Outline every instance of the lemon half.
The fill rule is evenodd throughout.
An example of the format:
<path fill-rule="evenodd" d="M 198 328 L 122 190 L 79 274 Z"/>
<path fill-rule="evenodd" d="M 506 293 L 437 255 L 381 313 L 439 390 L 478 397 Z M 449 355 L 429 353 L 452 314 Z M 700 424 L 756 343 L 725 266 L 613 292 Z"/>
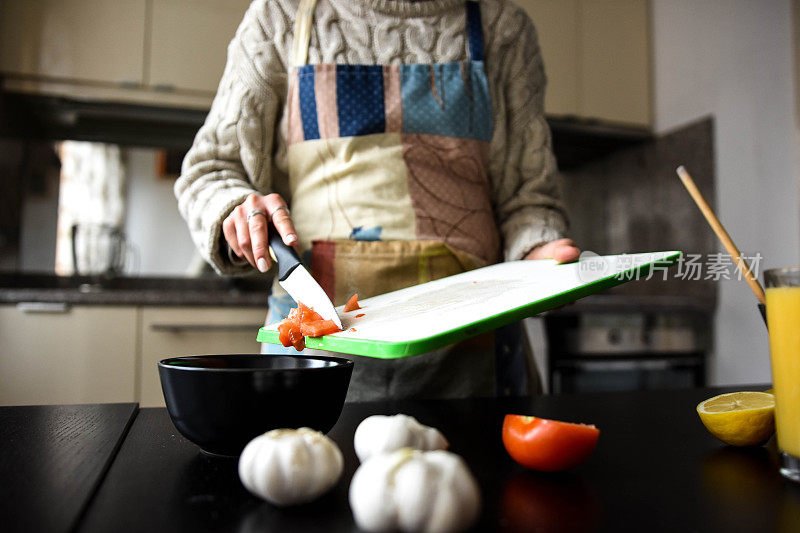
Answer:
<path fill-rule="evenodd" d="M 708 399 L 698 404 L 697 411 L 701 420 L 710 433 L 723 442 L 735 446 L 755 446 L 765 444 L 775 432 L 774 408 L 775 404 L 774 395 L 763 392 L 753 392 L 747 391 L 719 395 Z"/>

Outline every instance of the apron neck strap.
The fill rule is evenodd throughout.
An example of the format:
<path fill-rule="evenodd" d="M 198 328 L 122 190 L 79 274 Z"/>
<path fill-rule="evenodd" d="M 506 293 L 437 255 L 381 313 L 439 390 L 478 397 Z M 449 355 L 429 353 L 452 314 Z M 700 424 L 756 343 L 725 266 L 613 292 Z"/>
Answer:
<path fill-rule="evenodd" d="M 304 66 L 307 62 L 312 20 L 317 0 L 301 0 L 297 13 L 295 23 L 292 52 L 292 66 Z"/>
<path fill-rule="evenodd" d="M 480 9 L 479 0 L 466 0 L 466 6 L 467 24 L 466 22 L 467 31 L 469 56 L 472 61 L 483 61 L 483 34 Z"/>

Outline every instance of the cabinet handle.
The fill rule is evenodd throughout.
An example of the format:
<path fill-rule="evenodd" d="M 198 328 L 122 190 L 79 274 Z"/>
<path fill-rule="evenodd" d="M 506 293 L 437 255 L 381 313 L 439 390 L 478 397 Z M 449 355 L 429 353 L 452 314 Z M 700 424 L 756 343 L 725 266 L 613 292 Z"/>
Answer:
<path fill-rule="evenodd" d="M 171 84 L 159 83 L 157 84 L 152 85 L 152 89 L 155 91 L 162 92 L 174 92 L 175 90 L 175 86 Z"/>
<path fill-rule="evenodd" d="M 244 324 L 151 324 L 149 328 L 153 331 L 158 331 L 175 333 L 186 332 L 209 332 L 232 331 L 257 331 L 262 325 Z"/>
<path fill-rule="evenodd" d="M 137 81 L 131 80 L 119 80 L 118 83 L 119 86 L 126 89 L 138 89 L 141 87 L 141 83 Z"/>
<path fill-rule="evenodd" d="M 70 309 L 69 305 L 65 303 L 51 302 L 19 302 L 16 306 L 19 311 L 26 313 L 42 313 L 61 314 L 68 313 Z"/>

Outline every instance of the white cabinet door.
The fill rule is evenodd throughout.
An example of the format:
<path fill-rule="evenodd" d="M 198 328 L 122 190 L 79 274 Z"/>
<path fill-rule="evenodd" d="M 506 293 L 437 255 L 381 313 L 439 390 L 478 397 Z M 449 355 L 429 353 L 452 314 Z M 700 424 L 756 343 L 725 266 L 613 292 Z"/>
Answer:
<path fill-rule="evenodd" d="M 533 21 L 538 33 L 539 43 L 542 52 L 548 83 L 545 96 L 545 111 L 551 115 L 577 115 L 579 107 L 579 60 L 578 21 L 579 7 L 578 0 L 517 0 L 520 6 L 525 9 Z"/>
<path fill-rule="evenodd" d="M 141 323 L 142 327 L 140 381 L 138 389 L 138 400 L 143 407 L 164 406 L 164 401 L 157 368 L 157 362 L 165 358 L 192 355 L 248 353 L 259 353 L 260 345 L 256 341 L 258 330 L 263 324 L 266 312 L 266 308 L 208 308 L 186 307 L 167 308 L 147 307 L 141 309 Z"/>
<path fill-rule="evenodd" d="M 41 76 L 80 81 L 140 84 L 143 78 L 144 66 L 145 20 L 146 0 L 109 1 L 102 0 L 0 0 L 0 71 L 9 74 Z"/>
<path fill-rule="evenodd" d="M 544 107 L 549 115 L 560 116 L 570 115 L 634 126 L 650 127 L 652 102 L 649 6 L 648 0 L 515 0 L 531 17 L 537 29 L 548 81 Z"/>
<path fill-rule="evenodd" d="M 148 85 L 167 89 L 215 92 L 224 69 L 227 55 L 227 48 L 251 0 L 152 0 L 151 30 L 151 45 L 148 59 L 149 67 Z"/>
<path fill-rule="evenodd" d="M 581 31 L 580 42 L 582 72 L 580 88 L 580 115 L 588 117 L 627 124 L 649 126 L 651 122 L 651 58 L 648 2 L 644 0 L 581 0 Z"/>
<path fill-rule="evenodd" d="M 72 307 L 46 304 L 32 309 L 26 306 L 0 305 L 0 405 L 66 404 L 85 403 L 129 402 L 135 400 L 137 315 L 135 307 Z"/>

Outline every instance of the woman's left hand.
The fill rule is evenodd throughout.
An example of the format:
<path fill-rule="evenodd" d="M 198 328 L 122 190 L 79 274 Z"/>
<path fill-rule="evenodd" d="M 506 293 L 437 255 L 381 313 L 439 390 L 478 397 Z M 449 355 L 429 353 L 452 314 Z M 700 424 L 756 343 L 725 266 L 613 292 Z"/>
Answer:
<path fill-rule="evenodd" d="M 538 246 L 526 255 L 524 259 L 528 260 L 547 259 L 554 259 L 560 263 L 568 263 L 578 260 L 581 251 L 571 239 L 565 238 L 548 242 Z"/>

